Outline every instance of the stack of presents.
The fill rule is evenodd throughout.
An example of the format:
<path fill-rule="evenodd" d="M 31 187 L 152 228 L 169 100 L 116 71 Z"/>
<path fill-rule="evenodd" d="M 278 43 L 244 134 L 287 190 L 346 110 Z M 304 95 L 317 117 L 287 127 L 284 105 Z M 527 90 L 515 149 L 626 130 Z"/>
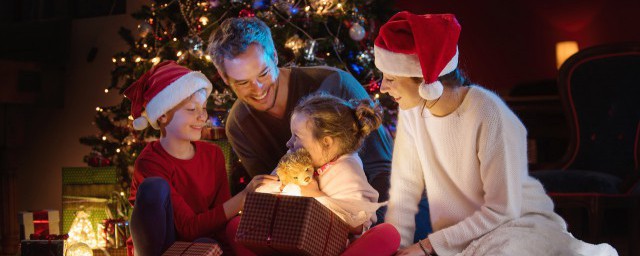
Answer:
<path fill-rule="evenodd" d="M 130 212 L 125 192 L 120 185 L 116 167 L 90 167 L 62 168 L 62 212 L 55 210 L 48 210 L 25 212 L 20 212 L 18 217 L 22 241 L 20 250 L 22 256 L 41 255 L 84 255 L 80 251 L 92 251 L 94 255 L 101 255 L 122 256 L 126 256 L 126 241 L 129 237 L 128 216 Z"/>
<path fill-rule="evenodd" d="M 80 255 L 100 255 L 123 256 L 127 255 L 126 242 L 130 235 L 128 222 L 130 211 L 125 192 L 119 183 L 117 167 L 110 167 L 89 167 L 63 168 L 62 174 L 63 179 L 62 211 L 52 210 L 21 212 L 19 216 L 21 235 L 21 256 L 42 255 L 67 256 Z M 313 198 L 261 193 L 250 193 L 247 197 L 236 240 L 260 255 L 338 255 L 347 247 L 348 225 L 330 210 Z M 166 251 L 164 255 L 199 255 L 206 256 L 223 254 L 220 246 L 213 244 L 177 242 Z M 229 155 L 230 147 L 226 141 L 212 141 L 224 149 L 225 155 Z"/>

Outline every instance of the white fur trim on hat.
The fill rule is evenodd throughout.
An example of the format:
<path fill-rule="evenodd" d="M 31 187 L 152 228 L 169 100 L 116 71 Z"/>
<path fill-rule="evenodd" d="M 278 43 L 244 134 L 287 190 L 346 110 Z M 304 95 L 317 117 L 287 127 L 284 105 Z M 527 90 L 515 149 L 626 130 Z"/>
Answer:
<path fill-rule="evenodd" d="M 200 89 L 205 88 L 207 92 L 207 96 L 212 92 L 212 85 L 206 77 L 205 75 L 198 71 L 194 71 L 184 75 L 176 80 L 154 96 L 145 107 L 146 118 L 154 129 L 159 129 L 157 122 L 158 118 Z"/>
<path fill-rule="evenodd" d="M 443 91 L 443 86 L 441 82 L 439 80 L 435 82 L 429 84 L 421 83 L 419 87 L 419 95 L 424 99 L 429 100 L 433 100 L 437 99 L 442 95 Z"/>
<path fill-rule="evenodd" d="M 375 64 L 378 69 L 384 73 L 396 76 L 409 77 L 423 77 L 421 67 L 417 55 L 413 54 L 406 54 L 398 53 L 390 51 L 378 46 L 374 45 Z"/>
<path fill-rule="evenodd" d="M 134 120 L 133 122 L 133 126 L 135 130 L 141 130 L 145 129 L 148 125 L 148 121 L 144 113 L 143 115 L 142 115 Z"/>

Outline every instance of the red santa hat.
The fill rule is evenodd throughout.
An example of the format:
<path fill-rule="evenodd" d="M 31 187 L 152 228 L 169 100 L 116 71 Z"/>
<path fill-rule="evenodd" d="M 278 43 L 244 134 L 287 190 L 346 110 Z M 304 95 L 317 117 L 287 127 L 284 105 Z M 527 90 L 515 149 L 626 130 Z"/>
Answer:
<path fill-rule="evenodd" d="M 171 109 L 196 92 L 201 89 L 205 89 L 207 97 L 211 93 L 212 89 L 212 85 L 205 75 L 200 72 L 191 70 L 185 67 L 179 65 L 173 61 L 165 61 L 156 65 L 148 71 L 129 87 L 124 92 L 125 97 L 131 100 L 131 113 L 134 119 L 133 125 L 135 130 L 141 130 L 145 128 L 150 124 L 155 129 L 159 129 L 157 119 Z"/>
<path fill-rule="evenodd" d="M 425 81 L 420 85 L 419 92 L 421 97 L 428 100 L 438 99 L 442 94 L 443 87 L 437 78 L 456 70 L 458 62 L 458 49 L 457 45 L 461 28 L 458 22 L 453 14 L 433 14 L 417 15 L 404 11 L 398 13 L 382 26 L 374 43 L 375 64 L 378 69 L 385 73 L 397 76 L 410 77 L 423 77 Z"/>

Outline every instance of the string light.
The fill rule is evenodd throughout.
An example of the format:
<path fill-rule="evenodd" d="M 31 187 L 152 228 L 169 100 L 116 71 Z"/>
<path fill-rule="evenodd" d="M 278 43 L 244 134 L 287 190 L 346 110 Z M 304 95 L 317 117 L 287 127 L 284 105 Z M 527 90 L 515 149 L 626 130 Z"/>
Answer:
<path fill-rule="evenodd" d="M 377 92 L 375 95 L 375 99 L 379 99 L 379 95 Z"/>
<path fill-rule="evenodd" d="M 69 231 L 69 237 L 66 243 L 73 244 L 79 242 L 87 244 L 90 248 L 96 248 L 97 243 L 93 227 L 89 219 L 89 214 L 81 210 L 76 213 L 76 217 L 73 221 L 71 227 Z"/>
<path fill-rule="evenodd" d="M 107 140 L 107 137 L 106 136 L 102 136 L 102 140 L 105 141 Z"/>
<path fill-rule="evenodd" d="M 305 12 L 309 12 L 310 8 L 310 6 L 307 6 L 304 8 Z"/>
<path fill-rule="evenodd" d="M 141 57 L 136 57 L 135 62 L 138 63 L 141 61 Z"/>
<path fill-rule="evenodd" d="M 115 57 L 113 57 L 112 60 L 113 63 L 116 63 L 117 61 Z"/>
<path fill-rule="evenodd" d="M 121 62 L 125 62 L 126 60 L 123 56 L 121 59 Z"/>
<path fill-rule="evenodd" d="M 96 107 L 96 111 L 101 112 L 102 112 L 102 109 L 100 107 Z"/>
<path fill-rule="evenodd" d="M 143 45 L 143 48 L 147 48 L 148 46 L 145 42 Z"/>
<path fill-rule="evenodd" d="M 183 54 L 182 51 L 178 51 L 176 55 L 178 56 L 176 57 L 179 57 Z"/>
<path fill-rule="evenodd" d="M 109 91 L 108 87 L 107 89 L 104 90 L 105 93 L 108 93 Z"/>
<path fill-rule="evenodd" d="M 160 62 L 160 58 L 159 57 L 155 57 L 151 60 L 154 65 L 159 63 Z"/>
<path fill-rule="evenodd" d="M 209 55 L 205 55 L 205 58 L 207 61 L 211 61 L 211 57 Z"/>
<path fill-rule="evenodd" d="M 119 153 L 122 151 L 118 148 L 117 150 L 116 148 L 116 152 Z"/>
<path fill-rule="evenodd" d="M 177 41 L 177 38 L 174 37 L 173 40 L 174 42 Z"/>
<path fill-rule="evenodd" d="M 204 26 L 206 26 L 208 24 L 209 20 L 206 16 L 202 16 L 199 20 L 200 23 Z"/>

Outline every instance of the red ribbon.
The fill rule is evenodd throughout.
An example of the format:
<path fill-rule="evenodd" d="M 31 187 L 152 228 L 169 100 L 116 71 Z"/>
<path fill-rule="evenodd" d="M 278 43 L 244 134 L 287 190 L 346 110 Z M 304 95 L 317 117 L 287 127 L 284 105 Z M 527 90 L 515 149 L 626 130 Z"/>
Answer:
<path fill-rule="evenodd" d="M 322 255 L 325 255 L 326 250 L 328 243 L 329 238 L 330 236 L 334 221 L 334 214 L 330 214 L 331 218 L 330 224 L 325 241 L 323 249 Z"/>

